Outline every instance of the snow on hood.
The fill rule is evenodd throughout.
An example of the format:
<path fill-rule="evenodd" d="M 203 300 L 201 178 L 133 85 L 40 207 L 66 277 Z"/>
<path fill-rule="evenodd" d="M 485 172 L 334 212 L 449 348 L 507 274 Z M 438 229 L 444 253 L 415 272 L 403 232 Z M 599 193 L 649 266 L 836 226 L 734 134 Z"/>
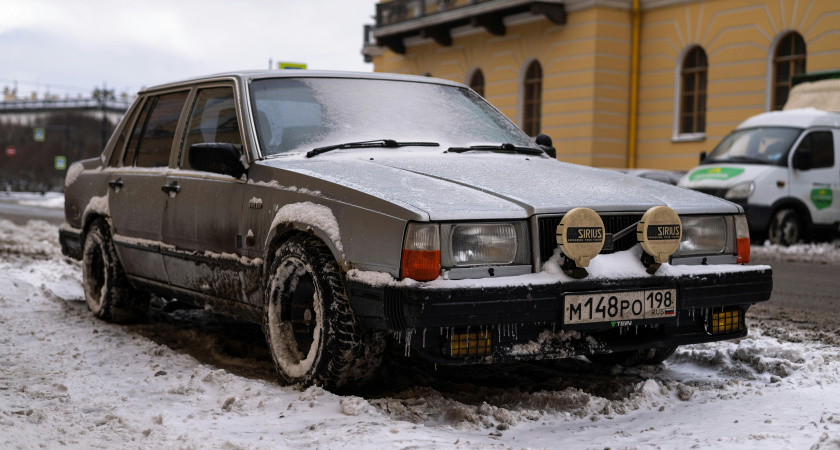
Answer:
<path fill-rule="evenodd" d="M 450 220 L 466 218 L 525 218 L 534 214 L 563 213 L 575 207 L 589 207 L 600 212 L 623 211 L 644 211 L 656 205 L 667 205 L 682 214 L 719 213 L 738 213 L 738 206 L 713 197 L 653 181 L 604 170 L 570 164 L 533 156 L 471 153 L 459 154 L 438 152 L 420 156 L 396 157 L 377 152 L 373 158 L 366 152 L 357 152 L 353 158 L 324 155 L 308 160 L 270 160 L 262 163 L 351 188 L 428 214 L 431 220 Z"/>

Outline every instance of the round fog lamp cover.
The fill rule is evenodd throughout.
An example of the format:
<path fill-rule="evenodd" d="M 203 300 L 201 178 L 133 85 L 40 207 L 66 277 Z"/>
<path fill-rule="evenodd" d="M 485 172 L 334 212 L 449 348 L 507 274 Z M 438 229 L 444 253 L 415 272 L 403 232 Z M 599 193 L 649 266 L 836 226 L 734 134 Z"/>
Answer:
<path fill-rule="evenodd" d="M 574 208 L 564 215 L 556 230 L 557 243 L 566 257 L 573 260 L 578 267 L 588 267 L 590 260 L 599 254 L 603 247 L 605 239 L 605 233 L 603 221 L 594 210 L 587 208 Z"/>
<path fill-rule="evenodd" d="M 666 263 L 668 259 L 679 247 L 681 240 L 682 232 L 681 221 L 678 214 L 671 208 L 664 206 L 655 206 L 646 212 L 637 226 L 637 238 L 645 252 L 652 256 L 656 263 Z"/>

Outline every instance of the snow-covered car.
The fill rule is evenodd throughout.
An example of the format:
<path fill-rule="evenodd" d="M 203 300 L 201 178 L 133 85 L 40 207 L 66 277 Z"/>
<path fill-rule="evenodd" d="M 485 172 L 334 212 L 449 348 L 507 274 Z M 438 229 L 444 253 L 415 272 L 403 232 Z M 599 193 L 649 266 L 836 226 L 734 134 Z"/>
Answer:
<path fill-rule="evenodd" d="M 745 337 L 745 315 L 751 304 L 768 300 L 772 289 L 771 268 L 749 265 L 749 235 L 742 208 L 725 200 L 641 178 L 564 163 L 545 155 L 550 138 L 538 136 L 539 145 L 465 85 L 427 77 L 305 71 L 257 71 L 215 75 L 151 88 L 141 92 L 99 157 L 72 164 L 66 176 L 65 222 L 59 232 L 63 253 L 83 261 L 87 305 L 98 318 L 115 322 L 133 321 L 144 315 L 152 293 L 262 324 L 280 378 L 287 383 L 337 388 L 367 380 L 379 363 L 387 339 L 397 339 L 409 351 L 440 364 L 468 364 L 587 356 L 592 360 L 629 365 L 663 361 L 680 345 Z"/>

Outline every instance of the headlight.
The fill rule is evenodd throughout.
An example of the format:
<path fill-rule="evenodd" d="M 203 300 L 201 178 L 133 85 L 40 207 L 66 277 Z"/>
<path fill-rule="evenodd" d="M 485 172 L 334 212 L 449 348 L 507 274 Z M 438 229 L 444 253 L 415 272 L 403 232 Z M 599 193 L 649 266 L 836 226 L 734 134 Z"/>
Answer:
<path fill-rule="evenodd" d="M 528 221 L 458 223 L 440 223 L 441 261 L 442 269 L 471 270 L 488 266 L 499 267 L 503 266 L 508 267 L 530 266 L 530 243 Z M 471 272 L 467 275 L 459 271 L 458 276 L 480 277 L 478 272 Z M 501 273 L 513 273 L 508 270 Z M 482 276 L 488 276 L 486 270 Z"/>
<path fill-rule="evenodd" d="M 679 249 L 674 256 L 685 256 L 714 255 L 726 253 L 735 253 L 735 238 L 731 236 L 734 232 L 734 224 L 731 216 L 681 216 L 683 234 Z"/>
<path fill-rule="evenodd" d="M 726 192 L 724 197 L 729 200 L 746 199 L 750 197 L 753 193 L 755 189 L 755 186 L 753 182 L 750 182 L 737 185 L 731 188 Z"/>
<path fill-rule="evenodd" d="M 513 224 L 462 224 L 453 226 L 451 230 L 451 250 L 452 262 L 454 266 L 510 264 L 515 260 L 518 247 L 516 230 Z"/>

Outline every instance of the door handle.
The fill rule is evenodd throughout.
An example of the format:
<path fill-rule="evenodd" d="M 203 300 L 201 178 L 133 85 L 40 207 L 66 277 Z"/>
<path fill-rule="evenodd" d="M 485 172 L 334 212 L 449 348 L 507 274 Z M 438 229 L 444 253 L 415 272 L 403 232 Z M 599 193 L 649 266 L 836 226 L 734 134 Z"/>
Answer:
<path fill-rule="evenodd" d="M 112 180 L 108 182 L 109 187 L 116 190 L 116 189 L 121 188 L 123 187 L 123 183 L 120 176 L 116 180 Z"/>
<path fill-rule="evenodd" d="M 180 186 L 179 186 L 177 181 L 173 180 L 168 184 L 161 187 L 162 192 L 167 193 L 171 195 L 177 194 L 180 190 Z"/>

